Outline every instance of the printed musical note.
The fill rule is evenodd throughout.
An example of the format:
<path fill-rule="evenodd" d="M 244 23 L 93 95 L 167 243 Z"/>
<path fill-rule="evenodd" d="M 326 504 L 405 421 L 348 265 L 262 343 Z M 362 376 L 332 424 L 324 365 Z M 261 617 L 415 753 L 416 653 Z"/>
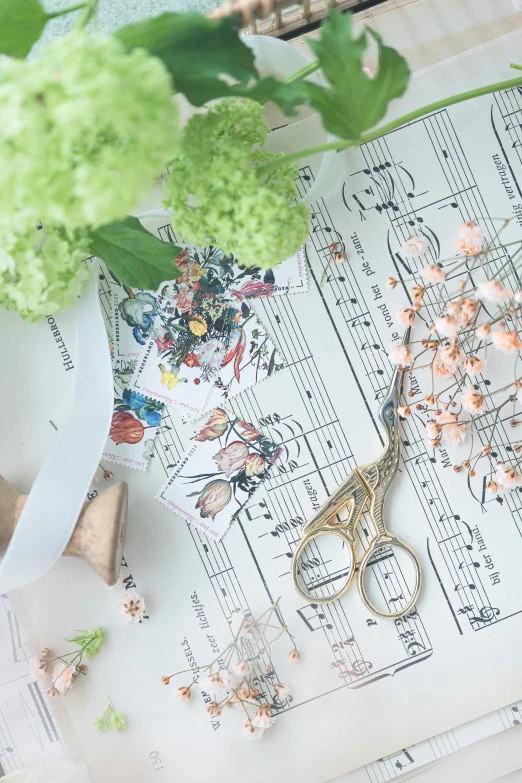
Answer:
<path fill-rule="evenodd" d="M 317 612 L 317 604 L 312 604 L 307 607 L 296 610 L 302 620 L 311 632 L 325 628 L 328 630 L 333 630 L 333 624 L 326 622 L 326 617 L 324 612 Z M 305 614 L 305 610 L 308 615 L 308 618 Z"/>

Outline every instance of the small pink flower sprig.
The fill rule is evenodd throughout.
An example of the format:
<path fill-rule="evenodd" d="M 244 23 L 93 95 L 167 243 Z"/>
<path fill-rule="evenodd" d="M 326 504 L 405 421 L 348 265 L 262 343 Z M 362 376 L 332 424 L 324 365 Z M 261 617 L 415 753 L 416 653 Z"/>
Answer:
<path fill-rule="evenodd" d="M 57 694 L 65 695 L 69 692 L 78 676 L 87 674 L 87 666 L 82 663 L 84 655 L 88 660 L 97 654 L 106 634 L 101 626 L 91 630 L 79 631 L 77 636 L 64 640 L 79 646 L 81 649 L 60 655 L 54 655 L 49 648 L 44 648 L 38 658 L 30 659 L 30 668 L 35 677 L 48 682 L 47 695 L 54 698 Z"/>
<path fill-rule="evenodd" d="M 209 664 L 162 677 L 162 683 L 167 686 L 173 678 L 190 672 L 194 675 L 192 684 L 179 687 L 173 693 L 179 701 L 189 701 L 193 687 L 197 682 L 202 692 L 207 711 L 211 717 L 219 717 L 224 707 L 239 709 L 243 715 L 242 733 L 248 740 L 259 741 L 265 731 L 275 723 L 274 713 L 282 709 L 292 700 L 290 686 L 277 681 L 271 653 L 272 645 L 284 635 L 289 636 L 292 646 L 287 659 L 292 662 L 298 661 L 300 657 L 294 638 L 282 620 L 277 599 L 257 621 L 242 611 L 235 611 L 231 616 L 230 625 L 234 637 L 230 644 Z M 272 622 L 274 615 L 282 624 Z"/>
<path fill-rule="evenodd" d="M 412 278 L 401 283 L 415 283 L 409 290 L 411 305 L 396 314 L 397 321 L 406 326 L 425 328 L 425 334 L 405 345 L 392 345 L 388 354 L 392 363 L 407 368 L 410 381 L 409 397 L 415 396 L 410 384 L 414 371 L 428 370 L 430 391 L 414 408 L 429 418 L 424 422 L 427 439 L 432 447 L 460 445 L 470 436 L 470 449 L 468 457 L 453 467 L 458 474 L 465 468 L 471 478 L 476 477 L 479 460 L 485 459 L 486 490 L 491 493 L 514 489 L 522 485 L 519 454 L 522 448 L 522 442 L 499 436 L 499 429 L 507 423 L 510 428 L 516 428 L 515 406 L 522 403 L 521 332 L 522 284 L 517 271 L 522 249 L 522 242 L 500 243 L 499 236 L 513 219 L 507 219 L 488 245 L 484 240 L 484 230 L 476 221 L 469 221 L 460 226 L 453 244 L 456 256 L 445 261 L 418 267 L 421 282 Z M 411 258 L 424 256 L 430 248 L 425 236 L 409 237 L 400 250 Z M 397 412 L 404 420 L 412 413 L 409 405 L 400 405 Z M 400 281 L 389 276 L 387 286 L 394 289 Z M 496 251 L 500 251 L 508 257 L 500 263 Z M 518 289 L 514 292 L 505 286 L 506 281 Z M 482 374 L 488 362 L 488 380 Z M 490 389 L 496 376 L 498 388 Z M 478 450 L 473 447 L 477 438 L 480 444 Z M 514 252 L 507 251 L 513 245 Z"/>

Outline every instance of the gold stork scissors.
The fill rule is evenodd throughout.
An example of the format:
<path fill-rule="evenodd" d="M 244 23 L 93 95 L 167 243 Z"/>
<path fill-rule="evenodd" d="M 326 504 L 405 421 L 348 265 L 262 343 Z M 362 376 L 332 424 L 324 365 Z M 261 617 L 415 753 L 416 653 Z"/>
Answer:
<path fill-rule="evenodd" d="M 413 550 L 396 536 L 388 531 L 383 519 L 383 508 L 388 491 L 397 471 L 399 459 L 398 407 L 404 368 L 396 367 L 392 376 L 388 391 L 379 411 L 379 419 L 385 431 L 386 443 L 384 450 L 377 459 L 353 471 L 303 528 L 301 540 L 293 558 L 292 569 L 292 581 L 297 592 L 306 601 L 317 604 L 328 603 L 341 597 L 351 585 L 356 572 L 356 547 L 355 530 L 363 511 L 369 500 L 369 513 L 376 531 L 360 562 L 358 572 L 358 587 L 361 598 L 366 608 L 376 616 L 393 619 L 401 617 L 411 611 L 418 598 L 421 585 L 421 565 Z M 409 602 L 398 611 L 382 611 L 373 604 L 368 596 L 364 582 L 365 570 L 375 552 L 383 546 L 394 546 L 406 552 L 413 562 L 415 573 L 415 583 Z M 345 543 L 350 557 L 346 580 L 338 591 L 326 597 L 319 597 L 311 594 L 300 580 L 299 561 L 304 550 L 313 540 L 322 535 L 336 535 Z M 341 522 L 335 517 L 345 506 L 348 513 L 347 519 Z M 410 331 L 408 327 L 402 343 L 408 344 Z"/>

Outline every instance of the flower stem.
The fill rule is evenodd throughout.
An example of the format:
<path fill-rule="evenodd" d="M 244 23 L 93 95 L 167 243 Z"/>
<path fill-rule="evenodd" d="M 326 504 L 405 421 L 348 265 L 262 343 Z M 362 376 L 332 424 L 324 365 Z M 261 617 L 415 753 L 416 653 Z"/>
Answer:
<path fill-rule="evenodd" d="M 47 19 L 56 18 L 66 14 L 74 12 L 83 8 L 86 6 L 86 2 L 81 2 L 67 8 L 47 13 Z"/>
<path fill-rule="evenodd" d="M 99 0 L 87 0 L 87 2 L 83 4 L 83 11 L 78 20 L 76 26 L 79 30 L 80 29 L 84 28 L 94 15 L 96 12 Z"/>
<path fill-rule="evenodd" d="M 260 173 L 265 175 L 282 165 L 286 165 L 301 158 L 328 151 L 339 151 L 370 142 L 394 130 L 423 116 L 458 103 L 495 92 L 522 85 L 522 77 L 518 77 L 460 93 L 437 101 L 414 110 L 366 134 L 361 135 L 358 140 L 339 140 L 311 147 L 276 158 L 260 169 Z"/>
<path fill-rule="evenodd" d="M 285 85 L 296 81 L 304 79 L 309 75 L 313 73 L 319 69 L 320 65 L 319 60 L 315 60 L 304 66 L 289 76 L 282 80 Z"/>

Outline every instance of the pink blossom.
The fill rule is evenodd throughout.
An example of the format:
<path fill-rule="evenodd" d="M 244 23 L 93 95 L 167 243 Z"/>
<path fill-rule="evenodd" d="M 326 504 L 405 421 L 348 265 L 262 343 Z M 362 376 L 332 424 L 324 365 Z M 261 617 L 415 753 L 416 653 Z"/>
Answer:
<path fill-rule="evenodd" d="M 509 331 L 498 327 L 492 334 L 492 340 L 495 347 L 500 350 L 507 353 L 513 353 L 519 350 L 522 346 L 517 334 L 515 331 Z"/>
<path fill-rule="evenodd" d="M 490 280 L 480 283 L 477 287 L 476 294 L 479 299 L 487 301 L 496 304 L 502 303 L 503 301 L 511 296 L 511 291 L 505 289 L 499 281 L 494 280 Z"/>
<path fill-rule="evenodd" d="M 458 237 L 468 242 L 473 242 L 478 243 L 483 237 L 484 233 L 484 229 L 474 221 L 467 221 L 457 229 L 457 237 Z"/>
<path fill-rule="evenodd" d="M 491 330 L 491 327 L 489 323 L 483 323 L 478 326 L 476 330 L 476 335 L 482 339 L 483 339 L 487 338 Z"/>
<path fill-rule="evenodd" d="M 415 319 L 415 313 L 413 309 L 409 308 L 406 308 L 396 313 L 396 319 L 403 324 L 407 326 L 413 326 Z"/>
<path fill-rule="evenodd" d="M 246 444 L 241 441 L 234 441 L 227 446 L 219 451 L 212 459 L 216 462 L 219 470 L 224 471 L 228 477 L 236 471 L 244 467 L 248 456 L 248 448 Z"/>
<path fill-rule="evenodd" d="M 145 608 L 145 600 L 136 592 L 125 592 L 120 599 L 117 605 L 120 612 L 124 617 L 126 622 L 139 622 L 143 616 Z"/>
<path fill-rule="evenodd" d="M 485 407 L 485 404 L 483 395 L 470 386 L 471 387 L 466 387 L 462 394 L 462 398 L 461 400 L 463 409 L 472 414 L 478 414 L 484 411 Z"/>
<path fill-rule="evenodd" d="M 410 365 L 413 361 L 413 357 L 408 347 L 403 345 L 392 345 L 389 350 L 389 357 L 391 362 L 398 365 L 405 366 Z"/>
<path fill-rule="evenodd" d="M 467 360 L 465 366 L 465 370 L 469 376 L 475 376 L 479 374 L 483 369 L 486 363 L 485 359 L 474 356 L 470 356 Z"/>
<path fill-rule="evenodd" d="M 436 355 L 433 361 L 432 368 L 434 377 L 439 378 L 447 378 L 452 375 L 456 368 L 452 368 L 444 363 L 439 355 Z"/>
<path fill-rule="evenodd" d="M 447 315 L 436 318 L 435 323 L 435 327 L 440 336 L 447 337 L 455 337 L 457 334 L 457 324 L 455 318 L 451 315 Z"/>
<path fill-rule="evenodd" d="M 161 337 L 159 337 L 154 341 L 159 351 L 165 351 L 172 347 L 173 343 L 172 339 L 167 332 Z"/>
<path fill-rule="evenodd" d="M 275 722 L 275 718 L 270 715 L 271 708 L 271 704 L 263 704 L 258 710 L 252 720 L 252 725 L 258 728 L 262 729 L 266 729 L 271 727 Z"/>
<path fill-rule="evenodd" d="M 271 284 L 260 281 L 249 280 L 242 285 L 239 289 L 232 291 L 232 296 L 241 301 L 241 300 L 248 297 L 253 297 L 272 296 L 274 292 L 275 286 Z"/>
<path fill-rule="evenodd" d="M 452 369 L 457 367 L 464 363 L 465 359 L 465 355 L 462 350 L 455 345 L 445 345 L 440 351 L 439 355 L 443 363 Z"/>
<path fill-rule="evenodd" d="M 499 487 L 505 490 L 513 489 L 520 486 L 522 483 L 522 477 L 514 467 L 500 463 L 497 466 L 495 478 Z"/>
<path fill-rule="evenodd" d="M 481 245 L 474 242 L 468 242 L 460 238 L 454 239 L 453 246 L 454 250 L 457 255 L 461 255 L 470 256 L 477 255 L 481 250 Z"/>
<path fill-rule="evenodd" d="M 416 256 L 425 254 L 427 251 L 429 246 L 427 241 L 425 238 L 418 236 L 411 236 L 402 244 L 401 249 L 402 253 L 407 256 Z"/>
<path fill-rule="evenodd" d="M 436 418 L 437 422 L 442 425 L 442 435 L 447 442 L 456 445 L 461 444 L 466 438 L 465 423 L 459 423 L 457 415 L 448 411 L 442 411 Z"/>
<path fill-rule="evenodd" d="M 444 271 L 437 265 L 430 265 L 425 267 L 420 271 L 420 275 L 429 282 L 434 284 L 444 282 L 446 279 L 446 275 Z"/>
<path fill-rule="evenodd" d="M 57 662 L 54 667 L 52 675 L 53 685 L 60 694 L 65 694 L 72 688 L 76 673 L 76 667 L 72 664 L 67 664 L 63 662 Z"/>
<path fill-rule="evenodd" d="M 183 313 L 191 311 L 192 309 L 194 294 L 194 292 L 184 288 L 182 289 L 173 300 L 174 303 L 179 311 Z"/>
<path fill-rule="evenodd" d="M 251 720 L 249 718 L 243 725 L 242 733 L 248 740 L 253 741 L 257 741 L 261 740 L 264 732 L 264 730 L 260 728 L 253 725 Z"/>
<path fill-rule="evenodd" d="M 442 425 L 433 419 L 427 422 L 426 429 L 426 433 L 430 440 L 438 439 L 441 433 L 442 429 Z"/>

